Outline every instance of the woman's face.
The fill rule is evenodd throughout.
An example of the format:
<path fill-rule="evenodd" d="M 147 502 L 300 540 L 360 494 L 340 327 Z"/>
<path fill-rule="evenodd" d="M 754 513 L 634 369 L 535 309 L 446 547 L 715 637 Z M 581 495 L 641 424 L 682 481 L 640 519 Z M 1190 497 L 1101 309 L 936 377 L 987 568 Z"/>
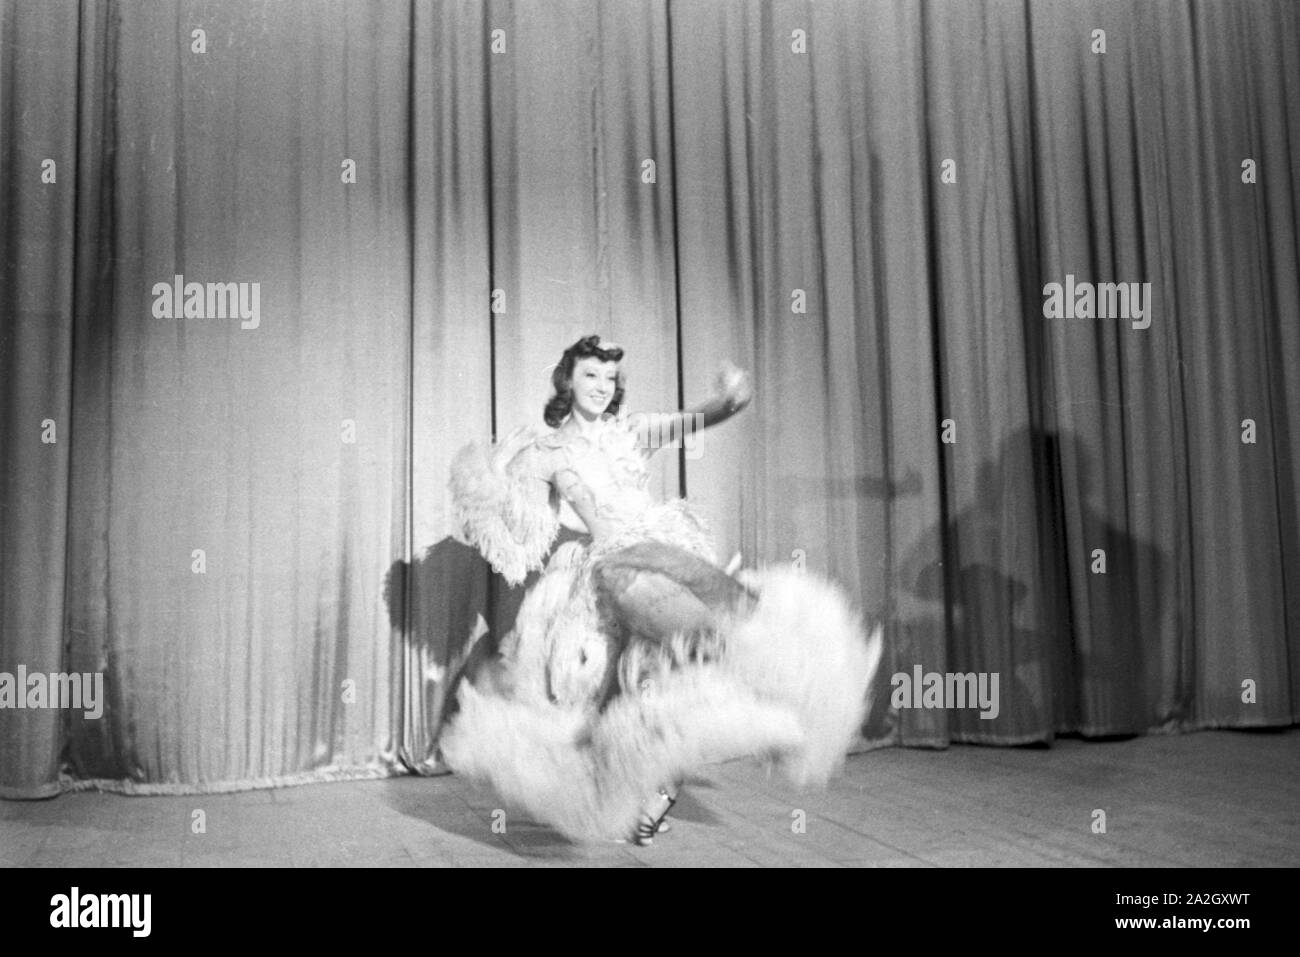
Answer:
<path fill-rule="evenodd" d="M 589 419 L 597 418 L 605 411 L 616 392 L 618 363 L 613 361 L 606 362 L 594 357 L 587 357 L 578 360 L 575 364 L 572 382 L 574 401 L 574 411 Z"/>

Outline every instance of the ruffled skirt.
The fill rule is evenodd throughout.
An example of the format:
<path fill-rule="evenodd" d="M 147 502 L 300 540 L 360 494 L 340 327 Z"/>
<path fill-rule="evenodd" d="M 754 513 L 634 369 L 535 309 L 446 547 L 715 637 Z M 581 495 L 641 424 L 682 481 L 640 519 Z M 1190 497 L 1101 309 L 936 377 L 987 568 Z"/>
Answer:
<path fill-rule="evenodd" d="M 785 567 L 727 573 L 716 564 L 705 528 L 686 503 L 677 499 L 653 509 L 618 535 L 585 546 L 571 542 L 559 547 L 522 603 L 514 629 L 504 642 L 496 680 L 462 682 L 455 712 L 439 738 L 443 758 L 453 770 L 489 782 L 507 803 L 575 839 L 626 836 L 634 827 L 641 807 L 658 786 L 720 761 L 746 756 L 770 758 L 796 785 L 822 785 L 839 768 L 862 723 L 882 644 L 878 628 L 868 640 L 861 619 L 838 587 L 814 574 Z"/>

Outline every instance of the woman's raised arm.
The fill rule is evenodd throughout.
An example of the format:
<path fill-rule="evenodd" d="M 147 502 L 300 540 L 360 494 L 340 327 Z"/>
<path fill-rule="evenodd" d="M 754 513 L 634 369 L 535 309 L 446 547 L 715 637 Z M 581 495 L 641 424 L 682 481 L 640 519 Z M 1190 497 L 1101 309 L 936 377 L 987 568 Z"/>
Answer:
<path fill-rule="evenodd" d="M 713 395 L 705 401 L 680 412 L 639 414 L 631 416 L 636 429 L 638 445 L 648 457 L 660 448 L 677 447 L 685 443 L 688 436 L 725 421 L 747 406 L 752 399 L 752 387 L 748 373 L 729 362 L 723 362 L 716 379 Z"/>

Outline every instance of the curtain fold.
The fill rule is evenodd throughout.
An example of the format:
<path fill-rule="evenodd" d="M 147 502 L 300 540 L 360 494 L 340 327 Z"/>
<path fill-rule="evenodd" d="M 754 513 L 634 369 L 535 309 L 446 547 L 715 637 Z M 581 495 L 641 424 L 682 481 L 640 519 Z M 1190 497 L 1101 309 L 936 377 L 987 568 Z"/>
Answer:
<path fill-rule="evenodd" d="M 712 518 L 721 554 L 828 574 L 887 629 L 888 648 L 862 744 L 1037 743 L 1057 736 L 1288 725 L 1300 714 L 1300 508 L 1294 451 L 1300 444 L 1300 282 L 1295 171 L 1300 153 L 1300 12 L 1282 0 L 1246 4 L 668 0 L 626 3 L 385 0 L 376 3 L 0 2 L 0 797 L 38 797 L 89 785 L 139 792 L 213 790 L 440 769 L 435 738 L 461 666 L 508 631 L 522 596 L 450 535 L 446 472 L 458 446 L 540 420 L 553 364 L 577 337 L 594 332 L 625 347 L 630 411 L 660 411 L 705 399 L 719 359 L 752 369 L 757 398 L 741 416 L 654 460 L 655 493 L 688 495 Z M 919 673 L 998 675 L 997 709 L 900 705 L 894 685 Z M 18 673 L 103 675 L 102 715 L 71 707 L 30 707 Z M 1076 316 L 1085 285 L 1108 308 L 1106 283 L 1135 283 L 1147 316 Z M 1046 315 L 1057 283 L 1068 315 Z"/>

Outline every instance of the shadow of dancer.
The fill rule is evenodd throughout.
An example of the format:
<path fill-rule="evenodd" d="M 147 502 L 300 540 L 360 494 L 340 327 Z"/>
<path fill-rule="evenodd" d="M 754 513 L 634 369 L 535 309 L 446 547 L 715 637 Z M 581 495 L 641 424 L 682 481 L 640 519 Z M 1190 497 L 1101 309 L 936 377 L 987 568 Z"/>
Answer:
<path fill-rule="evenodd" d="M 520 586 L 511 587 L 475 549 L 448 536 L 422 552 L 413 562 L 394 561 L 386 574 L 383 589 L 390 622 L 402 644 L 393 660 L 402 671 L 404 711 L 399 759 L 418 774 L 442 773 L 446 770 L 437 753 L 437 734 L 455 709 L 456 694 L 461 680 L 492 681 L 500 674 L 500 651 L 503 638 L 513 628 L 521 603 L 540 573 L 532 572 Z M 555 546 L 585 537 L 563 526 Z M 421 685 L 413 694 L 408 685 L 412 681 Z"/>
<path fill-rule="evenodd" d="M 1047 742 L 1058 732 L 1077 731 L 1093 735 L 1136 733 L 1160 723 L 1162 704 L 1160 664 L 1168 633 L 1163 621 L 1165 563 L 1159 549 L 1139 541 L 1095 506 L 1092 457 L 1075 434 L 1023 427 L 1006 436 L 996 457 L 980 464 L 969 505 L 925 533 L 902 560 L 899 586 L 911 599 L 899 625 L 901 662 L 919 664 L 926 671 L 999 675 L 999 698 L 996 718 L 971 708 L 905 715 L 902 727 L 914 736 L 1005 744 Z"/>

